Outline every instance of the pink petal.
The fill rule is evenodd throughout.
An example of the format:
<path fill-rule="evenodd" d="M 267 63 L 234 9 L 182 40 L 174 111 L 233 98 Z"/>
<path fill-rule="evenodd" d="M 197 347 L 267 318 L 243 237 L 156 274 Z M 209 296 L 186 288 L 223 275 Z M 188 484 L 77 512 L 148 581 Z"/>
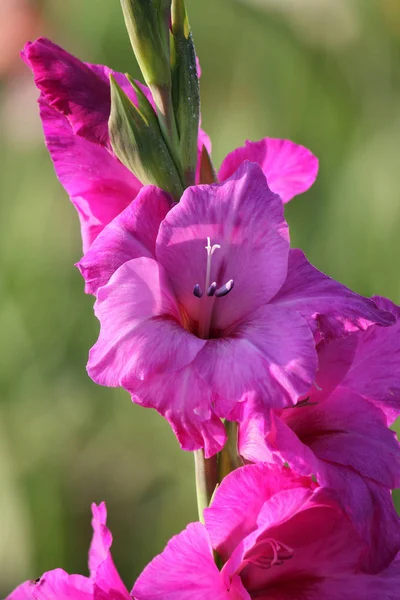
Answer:
<path fill-rule="evenodd" d="M 359 569 L 360 561 L 364 551 L 363 543 L 357 535 L 351 522 L 343 513 L 328 490 L 316 490 L 313 495 L 308 497 L 301 488 L 278 493 L 265 505 L 260 513 L 257 529 L 244 540 L 242 545 L 244 550 L 241 578 L 247 590 L 251 593 L 261 589 L 278 588 L 290 580 L 329 577 L 338 573 L 355 572 Z M 264 569 L 250 559 L 260 554 L 260 549 L 265 551 L 265 542 L 272 538 L 284 543 L 293 550 L 292 557 L 277 568 Z M 274 517 L 269 517 L 272 511 Z"/>
<path fill-rule="evenodd" d="M 244 147 L 237 148 L 224 159 L 219 172 L 219 177 L 221 181 L 230 177 L 243 162 L 247 160 L 257 163 L 262 169 L 267 179 L 268 185 L 273 192 L 279 195 L 285 204 L 295 196 L 308 190 L 316 179 L 318 170 L 318 159 L 306 148 L 290 141 L 272 138 L 265 138 L 257 142 L 246 141 Z"/>
<path fill-rule="evenodd" d="M 363 478 L 352 470 L 339 467 L 333 464 L 325 463 L 318 477 L 321 484 L 335 490 L 341 503 L 345 508 L 359 534 L 366 545 L 366 551 L 363 558 L 362 567 L 365 571 L 377 573 L 388 566 L 400 549 L 400 520 L 393 503 L 391 491 L 369 479 Z"/>
<path fill-rule="evenodd" d="M 315 376 L 316 370 L 316 353 L 312 335 L 305 321 L 296 313 L 278 307 L 266 305 L 253 313 L 227 336 L 221 339 L 210 339 L 198 355 L 194 363 L 199 374 L 226 403 L 222 417 L 230 417 L 226 412 L 233 409 L 237 401 L 245 400 L 252 393 L 258 394 L 263 402 L 263 409 L 292 405 L 308 390 Z"/>
<path fill-rule="evenodd" d="M 110 223 L 104 228 L 85 255 L 77 265 L 86 282 L 85 292 L 95 294 L 98 288 L 106 284 L 114 272 L 124 263 L 134 258 L 145 257 L 154 258 L 156 238 L 160 224 L 170 208 L 171 200 L 167 194 L 155 186 L 146 186 L 141 189 L 135 200 Z"/>
<path fill-rule="evenodd" d="M 93 582 L 88 578 L 78 575 L 69 575 L 61 569 L 57 569 L 52 571 L 45 573 L 36 584 L 33 589 L 33 598 L 36 600 L 93 600 Z M 118 600 L 111 598 L 109 600 Z"/>
<path fill-rule="evenodd" d="M 100 589 L 104 594 L 111 594 L 117 595 L 119 600 L 126 598 L 129 600 L 130 597 L 116 569 L 112 559 L 110 550 L 112 543 L 112 536 L 110 531 L 106 526 L 107 513 L 105 504 L 103 501 L 100 505 L 92 504 L 93 520 L 92 518 L 93 536 L 89 552 L 89 567 L 92 579 L 96 587 Z"/>
<path fill-rule="evenodd" d="M 84 63 L 46 38 L 40 38 L 34 42 L 26 44 L 22 54 L 23 59 L 33 72 L 35 83 L 41 92 L 41 100 L 66 118 L 70 125 L 73 133 L 97 144 L 105 146 L 109 145 L 108 120 L 111 106 L 109 76 L 115 73 L 110 69 L 102 65 L 93 65 Z M 115 74 L 126 91 L 130 90 L 133 100 L 137 99 L 125 76 L 119 74 Z"/>
<path fill-rule="evenodd" d="M 239 449 L 241 456 L 252 462 L 264 462 L 283 466 L 286 462 L 297 473 L 301 475 L 310 476 L 318 472 L 319 462 L 312 450 L 302 442 L 293 430 L 286 424 L 284 419 L 287 412 L 296 414 L 302 411 L 296 406 L 292 410 L 272 411 L 267 419 L 260 407 L 247 407 L 247 401 L 244 405 L 239 430 Z"/>
<path fill-rule="evenodd" d="M 370 328 L 366 331 L 355 334 L 358 342 L 351 366 L 341 383 L 343 387 L 353 390 L 376 405 L 383 410 L 387 417 L 388 423 L 392 424 L 400 414 L 400 318 L 394 325 L 384 328 L 376 326 Z"/>
<path fill-rule="evenodd" d="M 240 600 L 236 593 L 232 595 L 226 588 L 215 564 L 208 535 L 203 525 L 199 523 L 192 523 L 182 532 L 171 539 L 163 552 L 154 559 L 144 570 L 136 582 L 132 590 L 132 596 L 137 600 L 203 600 L 207 599 L 220 600 Z"/>
<path fill-rule="evenodd" d="M 136 196 L 142 186 L 132 173 L 127 169 L 105 148 L 74 134 L 67 119 L 54 109 L 40 101 L 40 110 L 44 131 L 47 146 L 52 158 L 57 176 L 69 195 L 79 214 L 81 225 L 84 251 L 88 249 L 90 245 L 104 227 L 118 215 Z"/>
<path fill-rule="evenodd" d="M 271 303 L 297 311 L 308 320 L 311 326 L 316 327 L 315 319 L 318 315 L 317 322 L 324 336 L 329 337 L 338 337 L 346 332 L 358 329 L 365 329 L 372 324 L 391 325 L 395 320 L 391 313 L 379 310 L 373 301 L 358 295 L 339 283 L 319 271 L 308 262 L 303 252 L 298 249 L 290 250 L 287 278 L 284 284 Z"/>
<path fill-rule="evenodd" d="M 280 199 L 270 192 L 260 168 L 255 164 L 246 163 L 228 181 L 218 185 L 202 185 L 187 189 L 178 205 L 171 210 L 161 225 L 156 248 L 157 260 L 165 267 L 172 282 L 179 302 L 185 309 L 190 319 L 198 322 L 200 306 L 203 300 L 214 302 L 212 320 L 215 328 L 221 330 L 267 302 L 277 291 L 285 280 L 289 245 L 287 227 L 283 217 L 283 208 Z M 221 299 L 195 298 L 192 291 L 196 283 L 205 288 L 207 256 L 206 252 L 207 236 L 213 244 L 220 244 L 221 248 L 216 250 L 212 257 L 211 272 L 211 282 L 215 280 L 219 286 L 234 278 L 235 286 L 231 293 Z"/>
<path fill-rule="evenodd" d="M 205 343 L 185 330 L 180 324 L 181 316 L 166 275 L 161 266 L 150 258 L 139 258 L 124 263 L 114 274 L 107 285 L 99 289 L 94 311 L 101 324 L 99 339 L 89 353 L 88 373 L 96 383 L 113 387 L 122 385 L 128 388 L 139 380 L 161 373 L 179 370 L 191 362 Z"/>
<path fill-rule="evenodd" d="M 326 600 L 397 600 L 400 582 L 400 561 L 398 560 L 389 568 L 380 574 L 372 575 L 360 573 L 354 574 L 338 574 L 330 578 L 324 580 L 310 581 L 304 586 L 298 592 L 302 595 L 297 595 L 297 587 L 293 586 L 289 583 L 286 588 L 287 595 L 277 595 L 259 596 L 259 600 L 292 600 L 294 592 L 296 600 L 313 600 L 322 598 Z"/>
<path fill-rule="evenodd" d="M 311 494 L 311 490 L 315 487 L 311 479 L 299 477 L 293 474 L 289 470 L 260 464 L 239 468 L 225 477 L 216 492 L 211 507 L 205 510 L 205 522 L 213 546 L 224 559 L 228 559 L 240 541 L 256 529 L 260 511 L 265 503 L 269 501 L 274 495 L 288 490 L 305 489 L 307 494 Z M 270 518 L 274 519 L 273 512 Z"/>
<path fill-rule="evenodd" d="M 321 460 L 351 468 L 362 476 L 371 478 L 390 489 L 400 487 L 400 447 L 395 433 L 387 428 L 384 413 L 352 392 L 339 388 L 333 395 L 316 405 L 290 409 L 282 412 L 282 418 L 300 439 L 304 439 L 311 450 Z M 285 451 L 286 442 L 281 439 L 278 446 L 286 460 Z"/>
<path fill-rule="evenodd" d="M 5 600 L 34 600 L 33 591 L 35 585 L 35 581 L 28 580 L 23 583 L 16 588 L 10 595 L 5 598 Z"/>
<path fill-rule="evenodd" d="M 225 443 L 226 439 L 225 429 L 220 419 L 215 415 L 213 406 L 216 400 L 216 396 L 212 389 L 198 376 L 192 364 L 180 370 L 153 377 L 148 380 L 129 385 L 122 384 L 132 393 L 133 401 L 143 406 L 154 408 L 168 420 L 182 448 L 188 451 L 204 448 L 205 456 L 209 457 L 221 450 Z"/>

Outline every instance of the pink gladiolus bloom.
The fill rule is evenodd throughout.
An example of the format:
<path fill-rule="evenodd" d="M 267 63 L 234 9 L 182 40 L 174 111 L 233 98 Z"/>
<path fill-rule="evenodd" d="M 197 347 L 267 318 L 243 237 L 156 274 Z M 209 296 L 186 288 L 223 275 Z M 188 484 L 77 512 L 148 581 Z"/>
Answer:
<path fill-rule="evenodd" d="M 332 490 L 317 487 L 310 478 L 296 476 L 288 470 L 264 465 L 249 465 L 233 472 L 225 478 L 216 493 L 211 508 L 205 510 L 205 525 L 193 523 L 170 541 L 164 551 L 147 566 L 133 587 L 132 594 L 136 600 L 234 600 L 362 600 L 370 598 L 378 600 L 397 600 L 400 583 L 400 556 L 380 570 L 364 568 L 366 548 L 349 518 L 344 514 Z M 214 563 L 213 549 L 217 551 L 223 565 L 220 571 Z"/>
<path fill-rule="evenodd" d="M 390 313 L 380 312 L 372 301 L 360 297 L 315 269 L 299 250 L 289 250 L 288 230 L 280 197 L 272 193 L 259 166 L 247 161 L 223 184 L 195 186 L 186 190 L 178 204 L 173 205 L 167 194 L 151 186 L 143 188 L 135 201 L 102 231 L 78 266 L 85 277 L 88 291 L 97 294 L 95 312 L 101 323 L 100 338 L 90 352 L 88 371 L 93 380 L 102 385 L 121 386 L 130 391 L 135 402 L 155 408 L 169 420 L 183 448 L 189 450 L 204 447 L 207 456 L 214 454 L 224 444 L 225 434 L 220 418 L 228 417 L 237 404 L 255 396 L 264 400 L 262 410 L 293 405 L 310 387 L 316 373 L 316 352 L 312 332 L 318 329 L 317 315 L 324 315 L 323 335 L 345 330 L 347 322 L 360 327 L 375 321 L 386 325 L 394 320 Z"/>
<path fill-rule="evenodd" d="M 393 505 L 390 490 L 400 487 L 400 446 L 395 433 L 387 428 L 400 414 L 400 318 L 395 324 L 387 328 L 372 326 L 366 330 L 353 333 L 346 337 L 318 344 L 319 367 L 317 377 L 317 387 L 312 387 L 306 398 L 293 408 L 262 413 L 245 406 L 237 419 L 241 421 L 240 432 L 240 452 L 247 459 L 255 462 L 262 461 L 281 464 L 287 463 L 301 475 L 315 475 L 319 483 L 338 490 L 343 504 L 372 550 L 372 561 L 379 569 L 392 559 L 400 549 L 399 518 Z M 378 306 L 391 311 L 396 317 L 400 317 L 400 309 L 385 299 L 375 298 Z M 394 532 L 388 542 L 387 532 Z"/>
<path fill-rule="evenodd" d="M 84 252 L 88 249 L 101 230 L 126 207 L 137 195 L 142 185 L 132 173 L 115 158 L 110 145 L 108 130 L 108 120 L 111 107 L 109 77 L 111 73 L 133 102 L 137 102 L 135 93 L 124 74 L 114 72 L 106 66 L 84 63 L 47 39 L 41 38 L 34 42 L 26 44 L 21 56 L 33 72 L 36 85 L 40 91 L 39 106 L 46 142 L 58 177 L 77 209 L 81 223 Z M 245 159 L 260 164 L 272 190 L 279 194 L 285 203 L 295 195 L 304 192 L 314 183 L 318 169 L 318 161 L 310 151 L 289 141 L 266 138 L 258 142 L 246 142 L 246 147 L 237 149 L 226 157 L 218 174 L 221 181 L 227 179 Z M 207 135 L 200 128 L 198 144 L 200 153 L 204 145 L 210 153 L 212 145 Z M 151 94 L 145 86 L 138 84 L 151 102 Z M 196 177 L 199 182 L 199 164 Z"/>
<path fill-rule="evenodd" d="M 101 502 L 100 506 L 92 505 L 93 520 L 92 518 L 93 535 L 89 553 L 89 562 L 90 578 L 79 575 L 70 575 L 61 569 L 57 569 L 46 573 L 35 581 L 27 581 L 21 585 L 8 596 L 5 600 L 132 600 L 117 571 L 113 562 L 110 551 L 112 543 L 112 536 L 106 525 L 107 514 L 105 504 Z"/>

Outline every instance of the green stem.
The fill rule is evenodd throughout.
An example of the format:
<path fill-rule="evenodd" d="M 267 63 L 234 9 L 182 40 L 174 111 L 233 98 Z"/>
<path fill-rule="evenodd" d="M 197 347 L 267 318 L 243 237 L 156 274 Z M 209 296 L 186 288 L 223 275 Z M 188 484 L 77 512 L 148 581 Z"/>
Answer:
<path fill-rule="evenodd" d="M 227 435 L 227 442 L 219 455 L 218 468 L 218 480 L 220 483 L 227 474 L 244 464 L 238 452 L 238 426 L 236 422 L 225 421 L 225 428 Z"/>
<path fill-rule="evenodd" d="M 202 449 L 194 452 L 195 464 L 196 489 L 199 520 L 204 523 L 204 509 L 208 507 L 218 481 L 217 455 L 207 459 L 204 456 L 204 452 Z"/>

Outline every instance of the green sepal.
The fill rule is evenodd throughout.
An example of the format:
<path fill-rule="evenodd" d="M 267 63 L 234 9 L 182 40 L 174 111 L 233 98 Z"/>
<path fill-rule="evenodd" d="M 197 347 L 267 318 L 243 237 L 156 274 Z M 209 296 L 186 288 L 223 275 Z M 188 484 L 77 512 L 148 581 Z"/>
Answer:
<path fill-rule="evenodd" d="M 146 118 L 146 111 L 142 112 L 135 106 L 116 82 L 114 78 L 110 75 L 111 99 L 111 111 L 109 121 L 109 131 L 111 144 L 114 152 L 119 159 L 144 185 L 153 184 L 168 192 L 175 200 L 179 200 L 183 192 L 183 188 L 177 170 L 162 136 L 157 121 L 152 118 Z"/>
<path fill-rule="evenodd" d="M 197 160 L 197 144 L 200 114 L 200 91 L 197 73 L 196 54 L 185 7 L 184 0 L 172 0 L 172 42 L 171 46 L 172 72 L 172 93 L 174 110 L 179 139 L 179 152 L 186 185 L 193 185 L 195 181 L 195 176 Z"/>

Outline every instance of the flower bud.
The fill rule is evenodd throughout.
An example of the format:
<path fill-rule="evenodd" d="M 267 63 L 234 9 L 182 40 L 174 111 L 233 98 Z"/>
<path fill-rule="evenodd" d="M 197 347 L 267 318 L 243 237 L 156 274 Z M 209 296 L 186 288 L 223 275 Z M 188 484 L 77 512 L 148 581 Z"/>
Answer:
<path fill-rule="evenodd" d="M 200 95 L 195 50 L 185 7 L 184 0 L 172 0 L 171 26 L 172 30 L 172 46 L 171 50 L 172 68 L 172 93 L 175 118 L 179 135 L 179 152 L 186 185 L 193 185 L 195 181 L 195 175 L 197 160 L 197 142 L 200 113 Z"/>
<path fill-rule="evenodd" d="M 114 78 L 110 75 L 111 97 L 111 112 L 109 120 L 109 129 L 111 144 L 114 152 L 121 162 L 134 173 L 137 178 L 145 185 L 154 184 L 172 195 L 175 200 L 179 199 L 183 192 L 183 188 L 176 167 L 163 138 L 155 115 L 143 93 L 137 90 L 140 109 L 135 106 L 116 82 Z"/>
<path fill-rule="evenodd" d="M 169 23 L 171 0 L 121 0 L 122 7 L 126 25 L 134 53 L 147 85 L 162 87 L 170 87 L 170 69 Z"/>

